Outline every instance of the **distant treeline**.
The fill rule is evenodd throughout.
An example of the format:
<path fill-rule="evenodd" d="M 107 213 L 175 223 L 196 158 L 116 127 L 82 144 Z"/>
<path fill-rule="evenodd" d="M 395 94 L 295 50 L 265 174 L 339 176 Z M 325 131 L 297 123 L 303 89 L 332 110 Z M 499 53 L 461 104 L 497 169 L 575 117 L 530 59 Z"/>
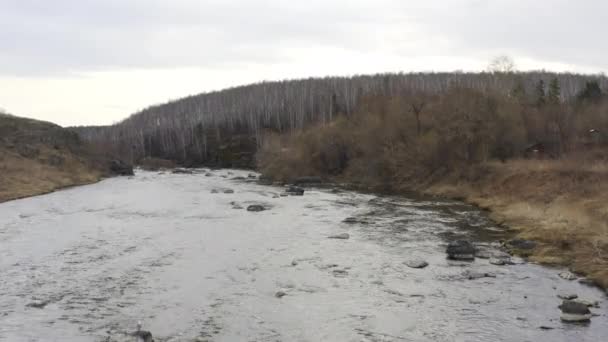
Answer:
<path fill-rule="evenodd" d="M 544 102 L 568 106 L 584 98 L 602 97 L 601 89 L 608 89 L 608 80 L 605 76 L 542 72 L 508 73 L 454 73 L 412 73 L 380 74 L 368 76 L 313 78 L 308 79 L 260 83 L 192 96 L 147 108 L 112 126 L 86 127 L 73 127 L 83 138 L 96 143 L 106 149 L 119 152 L 135 161 L 148 157 L 165 158 L 189 165 L 218 163 L 228 167 L 251 162 L 251 155 L 261 144 L 266 133 L 280 133 L 299 132 L 308 127 L 327 124 L 335 120 L 337 116 L 353 116 L 364 99 L 372 97 L 397 98 L 410 99 L 403 103 L 405 110 L 422 111 L 415 104 L 434 95 L 444 94 L 453 89 L 469 89 L 477 93 L 508 98 L 518 98 L 519 103 L 530 108 L 541 106 Z M 529 137 L 529 142 L 543 138 Z"/>

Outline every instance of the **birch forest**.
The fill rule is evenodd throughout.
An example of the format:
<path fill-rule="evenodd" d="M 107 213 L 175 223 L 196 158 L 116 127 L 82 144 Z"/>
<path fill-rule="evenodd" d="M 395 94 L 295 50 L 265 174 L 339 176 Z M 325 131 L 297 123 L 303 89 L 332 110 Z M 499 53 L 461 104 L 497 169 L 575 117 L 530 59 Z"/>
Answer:
<path fill-rule="evenodd" d="M 603 89 L 608 89 L 608 79 L 602 75 L 583 75 L 567 73 L 532 72 L 494 72 L 472 73 L 453 72 L 449 73 L 400 73 L 317 78 L 271 82 L 264 82 L 191 96 L 146 108 L 111 126 L 73 127 L 85 140 L 90 141 L 107 150 L 118 152 L 135 163 L 144 158 L 158 158 L 169 159 L 188 166 L 207 164 L 219 164 L 236 167 L 251 165 L 255 151 L 262 143 L 267 133 L 287 134 L 300 131 L 312 125 L 326 125 L 340 115 L 347 117 L 355 112 L 362 99 L 370 96 L 401 97 L 415 100 L 418 96 L 440 94 L 455 88 L 471 89 L 483 93 L 495 93 L 508 97 L 518 90 L 533 95 L 539 84 L 549 84 L 553 79 L 560 83 L 559 102 L 567 103 L 583 90 L 588 82 L 596 82 Z"/>

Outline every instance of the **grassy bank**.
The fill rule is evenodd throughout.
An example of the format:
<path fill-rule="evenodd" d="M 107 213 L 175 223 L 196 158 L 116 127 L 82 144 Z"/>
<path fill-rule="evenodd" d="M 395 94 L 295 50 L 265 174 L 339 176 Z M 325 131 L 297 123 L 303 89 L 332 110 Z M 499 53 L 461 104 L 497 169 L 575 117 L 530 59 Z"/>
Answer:
<path fill-rule="evenodd" d="M 419 190 L 436 195 L 459 198 L 490 210 L 492 219 L 516 231 L 518 237 L 536 241 L 539 245 L 530 253 L 530 260 L 544 264 L 566 266 L 576 273 L 583 274 L 604 288 L 608 287 L 608 163 L 575 163 L 568 161 L 515 160 L 505 163 L 487 163 L 477 166 L 471 178 L 460 175 L 450 175 L 440 181 L 418 187 Z"/>
<path fill-rule="evenodd" d="M 108 159 L 83 143 L 76 134 L 52 123 L 22 118 L 4 114 L 0 114 L 0 203 L 9 200 L 47 193 L 62 188 L 95 182 L 106 176 L 111 175 Z"/>
<path fill-rule="evenodd" d="M 266 175 L 285 181 L 301 176 L 315 175 L 377 191 L 400 192 L 415 191 L 442 196 L 462 199 L 490 210 L 494 219 L 514 230 L 519 237 L 536 241 L 538 246 L 528 253 L 531 260 L 545 264 L 566 266 L 592 279 L 604 288 L 608 287 L 608 148 L 600 136 L 589 137 L 590 127 L 608 131 L 607 102 L 554 103 L 549 105 L 532 105 L 524 100 L 461 89 L 436 96 L 423 95 L 364 99 L 353 115 L 340 117 L 328 125 L 312 127 L 295 134 L 266 136 L 257 156 L 259 169 Z M 538 149 L 530 150 L 525 147 L 537 141 L 550 141 Z"/>

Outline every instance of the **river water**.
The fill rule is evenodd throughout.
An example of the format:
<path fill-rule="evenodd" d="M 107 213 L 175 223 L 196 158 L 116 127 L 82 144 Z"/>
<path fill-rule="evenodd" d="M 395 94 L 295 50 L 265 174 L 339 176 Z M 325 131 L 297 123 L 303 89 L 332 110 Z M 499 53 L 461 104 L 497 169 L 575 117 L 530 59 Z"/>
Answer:
<path fill-rule="evenodd" d="M 516 260 L 516 266 L 494 266 L 482 258 L 472 262 L 446 261 L 445 246 L 450 239 L 467 238 L 493 249 L 491 241 L 504 234 L 481 211 L 458 202 L 387 197 L 321 189 L 308 189 L 304 196 L 276 197 L 283 189 L 230 178 L 248 175 L 242 171 L 218 170 L 208 177 L 201 169 L 192 174 L 137 172 L 135 177 L 109 179 L 96 184 L 0 204 L 0 341 L 129 341 L 138 321 L 160 341 L 605 341 L 608 335 L 608 303 L 602 291 L 557 277 L 560 271 Z M 574 292 L 581 298 L 601 301 L 590 324 L 578 325 L 560 323 L 557 293 Z M 497 277 L 469 280 L 461 274 L 469 270 L 494 273 Z M 410 269 L 403 262 L 415 258 L 425 259 L 430 265 L 423 269 Z M 267 211 L 253 212 L 236 208 L 254 204 L 266 205 Z M 349 233 L 350 240 L 328 239 L 328 235 Z M 348 217 L 356 217 L 356 223 L 341 222 Z"/>

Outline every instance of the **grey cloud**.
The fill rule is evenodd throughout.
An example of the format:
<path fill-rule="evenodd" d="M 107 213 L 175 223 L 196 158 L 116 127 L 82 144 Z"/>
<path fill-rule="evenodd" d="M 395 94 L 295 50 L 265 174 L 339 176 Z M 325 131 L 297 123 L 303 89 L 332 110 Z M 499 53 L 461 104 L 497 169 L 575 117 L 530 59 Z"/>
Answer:
<path fill-rule="evenodd" d="M 308 1 L 305 5 L 295 6 L 288 2 L 278 1 L 253 2 L 247 1 L 192 1 L 94 0 L 74 1 L 63 0 L 45 1 L 26 0 L 0 6 L 0 20 L 7 29 L 0 32 L 0 73 L 33 74 L 124 67 L 222 66 L 237 63 L 272 63 L 282 58 L 281 51 L 290 47 L 323 46 L 336 46 L 351 49 L 363 48 L 365 39 L 362 28 L 374 21 L 373 10 L 369 10 L 370 4 L 349 5 L 345 3 L 327 4 L 321 1 Z"/>
<path fill-rule="evenodd" d="M 391 0 L 340 0 L 330 1 L 312 0 L 301 2 L 277 0 L 264 1 L 196 0 L 34 0 L 0 1 L 0 75 L 37 76 L 58 73 L 64 75 L 71 72 L 120 68 L 163 68 L 193 66 L 221 68 L 244 64 L 272 64 L 287 58 L 285 52 L 292 48 L 334 47 L 354 51 L 371 51 L 388 46 L 379 43 L 387 32 L 392 33 L 394 50 L 404 56 L 439 55 L 478 56 L 498 51 L 544 60 L 598 67 L 608 66 L 604 58 L 606 51 L 600 38 L 608 26 L 603 17 L 608 9 L 608 5 L 602 1 L 529 0 L 453 0 L 418 2 Z M 434 44 L 433 39 L 443 42 Z"/>

